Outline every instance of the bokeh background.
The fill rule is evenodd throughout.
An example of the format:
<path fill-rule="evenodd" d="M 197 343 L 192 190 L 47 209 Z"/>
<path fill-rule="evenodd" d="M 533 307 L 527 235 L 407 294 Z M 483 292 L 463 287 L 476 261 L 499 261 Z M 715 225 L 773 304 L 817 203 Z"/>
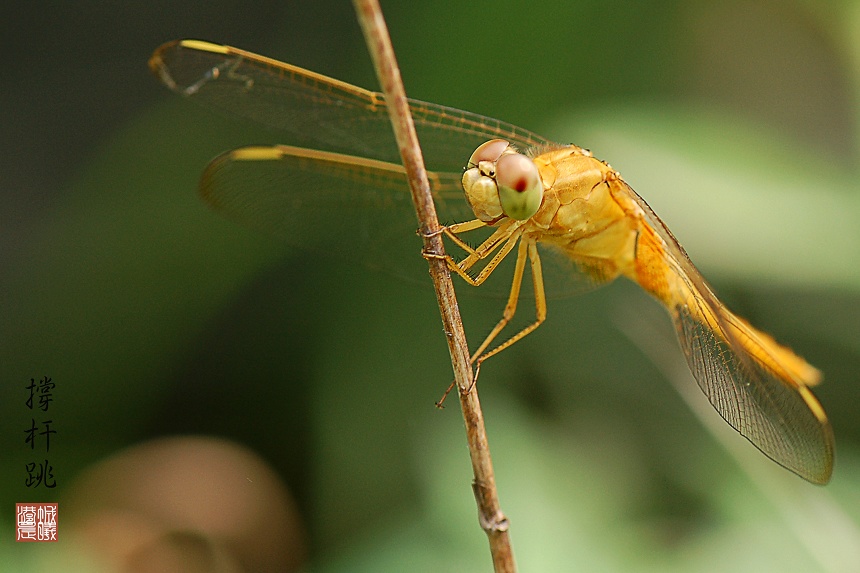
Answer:
<path fill-rule="evenodd" d="M 452 377 L 432 290 L 353 264 L 284 246 L 220 218 L 196 199 L 195 184 L 206 162 L 221 151 L 247 143 L 279 142 L 276 134 L 198 108 L 165 90 L 146 71 L 147 56 L 163 41 L 189 37 L 230 44 L 371 88 L 378 85 L 348 2 L 48 2 L 22 3 L 4 17 L 0 194 L 0 439 L 2 443 L 0 571 L 488 571 L 491 565 L 470 489 L 469 459 L 456 403 L 441 412 L 432 407 Z M 816 391 L 832 419 L 838 446 L 834 479 L 826 489 L 809 485 L 764 458 L 702 405 L 663 312 L 633 285 L 621 282 L 591 293 L 550 301 L 549 320 L 538 332 L 485 365 L 480 385 L 503 507 L 511 520 L 515 551 L 522 571 L 860 571 L 860 399 L 860 196 L 856 176 L 860 162 L 860 3 L 849 1 L 496 1 L 492 3 L 435 0 L 383 4 L 409 95 L 495 117 L 589 148 L 612 163 L 665 220 L 728 306 L 793 347 L 825 372 L 826 382 Z M 43 455 L 24 446 L 26 383 L 46 375 L 56 383 L 50 454 L 58 488 L 27 489 L 24 464 Z M 60 501 L 60 544 L 16 544 L 13 540 L 14 502 Z M 466 328 L 474 345 L 497 319 L 504 300 L 473 295 L 458 283 Z"/>

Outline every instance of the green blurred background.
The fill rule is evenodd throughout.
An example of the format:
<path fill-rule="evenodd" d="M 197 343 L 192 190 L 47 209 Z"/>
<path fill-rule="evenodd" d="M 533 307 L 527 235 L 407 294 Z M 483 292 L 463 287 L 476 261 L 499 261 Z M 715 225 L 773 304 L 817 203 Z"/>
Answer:
<path fill-rule="evenodd" d="M 277 140 L 271 133 L 203 110 L 169 93 L 146 71 L 146 59 L 162 41 L 193 37 L 233 45 L 367 87 L 377 86 L 350 3 L 326 2 L 34 3 L 20 5 L 3 26 L 4 54 L 0 247 L 0 438 L 2 442 L 0 571 L 149 571 L 164 553 L 211 571 L 282 570 L 298 562 L 311 571 L 486 571 L 492 568 L 470 490 L 471 469 L 456 403 L 441 412 L 432 407 L 452 376 L 432 290 L 378 273 L 275 244 L 208 211 L 195 195 L 197 179 L 208 159 L 233 146 Z M 860 481 L 857 376 L 860 364 L 860 201 L 855 178 L 860 160 L 860 2 L 612 1 L 465 2 L 383 3 L 407 90 L 414 97 L 505 119 L 558 140 L 576 142 L 612 163 L 665 220 L 728 306 L 791 346 L 826 373 L 818 394 L 831 418 L 839 444 L 832 484 L 819 489 L 774 466 L 706 409 L 700 421 L 674 388 L 694 389 L 664 313 L 633 285 L 621 282 L 592 293 L 550 301 L 547 325 L 483 368 L 481 391 L 503 507 L 511 520 L 515 551 L 522 571 L 860 571 Z M 29 379 L 46 376 L 56 382 L 51 453 L 58 488 L 26 489 L 24 466 L 35 455 L 22 442 L 31 414 L 23 404 Z M 60 543 L 52 546 L 13 543 L 14 502 L 60 500 Z M 460 305 L 473 346 L 497 319 L 504 300 L 464 295 Z M 201 524 L 156 503 L 173 495 L 213 515 Z M 265 549 L 255 547 L 241 522 L 282 524 Z M 197 461 L 209 451 L 237 454 L 221 470 Z M 238 503 L 252 486 L 272 507 Z M 241 519 L 221 509 L 234 502 Z"/>

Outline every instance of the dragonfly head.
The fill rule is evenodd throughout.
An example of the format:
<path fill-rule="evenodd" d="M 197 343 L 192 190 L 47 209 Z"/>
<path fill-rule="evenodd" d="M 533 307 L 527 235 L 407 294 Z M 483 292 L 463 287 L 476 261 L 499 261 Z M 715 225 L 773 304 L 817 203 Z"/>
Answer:
<path fill-rule="evenodd" d="M 537 167 L 530 158 L 518 152 L 509 142 L 495 138 L 480 145 L 471 156 L 462 180 L 467 199 L 477 218 L 488 223 L 494 222 L 505 216 L 518 220 L 526 220 L 533 216 L 541 206 L 543 195 L 543 187 Z"/>

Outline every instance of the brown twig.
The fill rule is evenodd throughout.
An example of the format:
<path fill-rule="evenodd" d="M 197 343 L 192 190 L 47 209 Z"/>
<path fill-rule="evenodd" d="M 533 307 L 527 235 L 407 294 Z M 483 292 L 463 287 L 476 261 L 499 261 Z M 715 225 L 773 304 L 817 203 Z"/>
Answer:
<path fill-rule="evenodd" d="M 473 489 L 478 507 L 479 521 L 488 536 L 495 572 L 516 572 L 508 530 L 508 522 L 500 508 L 484 423 L 476 388 L 473 380 L 469 354 L 453 286 L 444 256 L 444 247 L 421 152 L 388 32 L 378 2 L 374 0 L 354 0 L 356 11 L 383 90 L 403 163 L 406 170 L 417 216 L 444 326 L 465 424 L 474 477 Z"/>

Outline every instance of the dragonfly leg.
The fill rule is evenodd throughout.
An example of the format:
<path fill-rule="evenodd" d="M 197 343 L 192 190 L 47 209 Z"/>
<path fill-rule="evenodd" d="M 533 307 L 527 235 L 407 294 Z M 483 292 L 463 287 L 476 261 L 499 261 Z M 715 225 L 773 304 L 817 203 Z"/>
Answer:
<path fill-rule="evenodd" d="M 477 248 L 472 247 L 460 238 L 459 234 L 480 228 L 487 225 L 482 221 L 478 219 L 468 222 L 456 224 L 443 228 L 443 232 L 459 247 L 469 255 L 457 264 L 464 270 L 468 270 L 479 260 L 483 260 L 497 248 L 499 244 L 507 240 L 516 229 L 522 225 L 520 221 L 509 220 L 504 223 Z"/>
<path fill-rule="evenodd" d="M 474 220 L 442 227 L 441 231 L 459 247 L 471 255 L 478 255 L 478 250 L 472 247 L 466 242 L 459 238 L 459 234 L 478 229 L 487 226 L 485 222 L 479 219 Z M 491 237 L 495 236 L 498 233 L 494 233 Z M 481 245 L 483 247 L 486 242 Z"/>
<path fill-rule="evenodd" d="M 522 232 L 518 227 L 513 227 L 501 235 L 505 242 L 478 274 L 473 277 L 468 272 L 480 258 L 485 258 L 497 247 L 501 240 L 496 240 L 492 236 L 484 242 L 486 243 L 493 239 L 494 243 L 493 247 L 485 252 L 482 251 L 483 245 L 479 247 L 480 257 L 475 255 L 470 255 L 458 263 L 449 257 L 449 268 L 456 273 L 468 283 L 473 286 L 481 286 L 497 267 L 507 256 L 513 249 L 520 237 Z"/>
<path fill-rule="evenodd" d="M 517 232 L 521 225 L 520 221 L 512 221 L 501 226 L 476 249 L 471 247 L 457 237 L 455 233 L 463 232 L 479 228 L 486 224 L 478 220 L 443 228 L 443 232 L 454 240 L 457 245 L 467 250 L 470 254 L 459 262 L 449 255 L 440 255 L 426 252 L 422 254 L 426 258 L 441 258 L 447 261 L 449 269 L 457 274 L 472 286 L 480 286 L 512 249 L 521 232 Z M 499 245 L 503 246 L 474 278 L 468 273 L 478 261 L 485 259 L 497 249 Z M 449 231 L 452 227 L 454 231 Z"/>
<path fill-rule="evenodd" d="M 417 232 L 420 236 L 429 238 L 444 234 L 453 240 L 459 246 L 472 254 L 475 250 L 456 236 L 461 233 L 468 232 L 488 225 L 487 223 L 479 219 L 472 220 L 439 227 L 436 230 L 424 232 L 419 229 Z"/>
<path fill-rule="evenodd" d="M 456 385 L 456 381 L 452 381 L 440 399 L 434 405 L 439 409 L 444 409 L 444 403 L 449 394 L 453 390 Z M 474 372 L 471 384 L 466 392 L 471 392 L 477 382 L 478 377 L 480 373 L 480 368 L 481 364 L 482 363 L 478 362 Z"/>
<path fill-rule="evenodd" d="M 535 240 L 529 238 L 521 240 L 513 279 L 510 294 L 501 319 L 473 355 L 472 361 L 476 363 L 476 375 L 483 361 L 509 347 L 535 330 L 545 321 L 547 313 L 546 301 L 541 263 Z M 525 267 L 526 258 L 528 258 L 531 269 L 535 294 L 536 320 L 531 324 L 525 327 L 503 343 L 489 351 L 485 351 L 500 332 L 504 329 L 515 314 Z"/>
<path fill-rule="evenodd" d="M 449 255 L 444 257 L 448 262 L 449 268 L 454 271 L 470 284 L 479 287 L 513 249 L 520 237 L 519 225 L 513 225 L 508 228 L 498 230 L 475 251 L 474 260 L 465 259 L 458 264 Z M 501 322 L 473 355 L 471 362 L 476 363 L 475 359 L 490 343 L 513 315 L 515 310 L 524 269 L 525 255 L 522 245 L 519 250 L 515 273 L 514 285 L 504 314 L 510 315 Z M 485 257 L 495 249 L 502 240 L 506 240 L 504 244 L 476 277 L 470 276 L 467 271 L 479 260 Z M 440 400 L 436 402 L 436 406 L 441 409 L 447 396 L 455 386 L 457 382 L 452 382 L 446 390 Z M 473 377 L 472 386 L 476 383 L 480 370 L 481 361 L 478 361 Z M 508 307 L 513 307 L 508 314 Z M 425 257 L 433 256 L 425 253 Z"/>
<path fill-rule="evenodd" d="M 443 226 L 434 231 L 422 234 L 428 238 L 443 234 L 447 236 L 459 247 L 465 251 L 471 256 L 477 257 L 475 260 L 482 258 L 476 250 L 457 236 L 457 234 L 474 230 L 487 225 L 479 219 L 475 220 Z M 424 251 L 423 256 L 428 259 L 433 258 L 446 260 L 451 268 L 459 263 L 453 257 Z M 500 234 L 496 230 L 490 238 L 491 239 Z M 489 240 L 489 239 L 480 246 L 483 248 Z M 494 244 L 498 242 L 498 240 L 494 240 Z"/>
<path fill-rule="evenodd" d="M 448 388 L 445 391 L 443 395 L 434 405 L 439 409 L 444 409 L 444 403 L 447 397 L 456 384 L 456 381 L 452 381 Z M 475 384 L 473 380 L 472 386 Z M 471 385 L 470 388 L 471 391 Z"/>

